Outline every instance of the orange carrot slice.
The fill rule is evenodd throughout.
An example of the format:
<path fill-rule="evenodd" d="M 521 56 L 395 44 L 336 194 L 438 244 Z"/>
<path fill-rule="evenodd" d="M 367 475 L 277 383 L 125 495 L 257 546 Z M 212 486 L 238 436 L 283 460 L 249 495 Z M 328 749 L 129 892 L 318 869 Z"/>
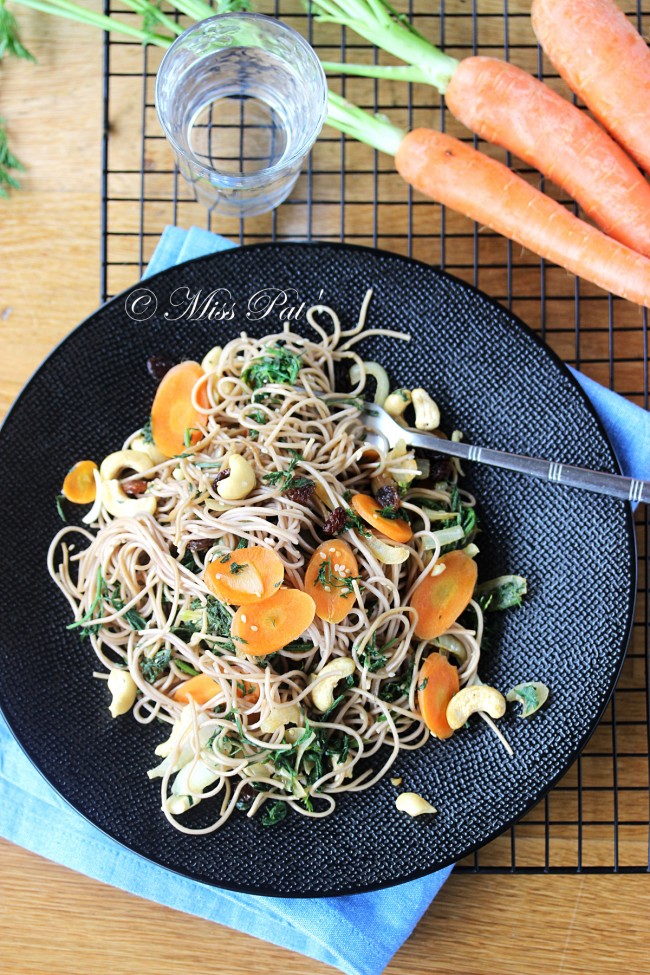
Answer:
<path fill-rule="evenodd" d="M 173 367 L 163 378 L 157 390 L 152 407 L 151 420 L 152 435 L 157 448 L 169 458 L 182 453 L 184 449 L 200 440 L 202 435 L 197 428 L 204 418 L 192 405 L 192 392 L 196 384 L 205 374 L 198 362 L 186 361 Z M 199 393 L 199 402 L 207 410 L 209 405 L 204 385 Z"/>
<path fill-rule="evenodd" d="M 198 705 L 203 705 L 213 698 L 220 691 L 220 687 L 212 678 L 205 674 L 201 673 L 191 678 L 180 686 L 174 693 L 174 700 L 188 704 L 191 697 Z"/>
<path fill-rule="evenodd" d="M 355 494 L 351 500 L 351 504 L 355 511 L 371 526 L 389 538 L 400 543 L 408 542 L 412 536 L 412 529 L 405 519 L 392 519 L 383 517 L 378 513 L 382 510 L 380 504 L 371 496 L 363 494 Z"/>
<path fill-rule="evenodd" d="M 418 622 L 415 628 L 415 634 L 418 638 L 428 640 L 433 639 L 447 630 L 457 619 L 470 602 L 477 581 L 477 566 L 473 559 L 461 551 L 453 551 L 438 561 L 446 567 L 442 573 L 434 576 L 430 574 L 417 586 L 411 599 L 411 604 L 418 614 Z"/>
<path fill-rule="evenodd" d="M 270 597 L 282 584 L 284 577 L 284 564 L 277 554 L 271 549 L 260 546 L 253 546 L 246 549 L 238 549 L 209 564 L 204 571 L 204 580 L 207 586 L 221 601 L 237 605 L 248 605 Z"/>
<path fill-rule="evenodd" d="M 459 680 L 458 671 L 445 657 L 438 653 L 432 653 L 424 662 L 418 674 L 418 706 L 427 727 L 435 736 L 441 739 L 449 738 L 454 732 L 447 722 L 446 713 L 447 707 L 452 698 L 459 691 Z"/>
<path fill-rule="evenodd" d="M 308 565 L 305 577 L 305 591 L 314 599 L 316 615 L 321 619 L 333 623 L 339 623 L 343 620 L 355 603 L 356 597 L 349 581 L 353 577 L 358 576 L 358 564 L 355 556 L 347 543 L 338 539 L 319 546 L 315 551 Z"/>
<path fill-rule="evenodd" d="M 252 606 L 240 607 L 234 616 L 231 627 L 231 636 L 240 651 L 255 656 L 263 656 L 277 651 L 299 637 L 312 624 L 315 613 L 315 603 L 311 596 L 299 590 L 293 589 L 279 589 L 274 595 Z"/>
<path fill-rule="evenodd" d="M 68 501 L 78 504 L 90 504 L 96 500 L 96 485 L 93 472 L 98 470 L 96 463 L 90 460 L 84 460 L 75 464 L 65 477 L 62 488 L 62 493 Z"/>

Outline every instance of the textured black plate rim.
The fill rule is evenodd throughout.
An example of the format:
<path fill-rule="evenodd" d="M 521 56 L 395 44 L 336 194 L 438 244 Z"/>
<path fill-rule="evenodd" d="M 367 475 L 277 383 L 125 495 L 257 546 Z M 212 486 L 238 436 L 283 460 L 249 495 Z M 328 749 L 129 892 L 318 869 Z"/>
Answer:
<path fill-rule="evenodd" d="M 470 846 L 458 857 L 449 857 L 430 869 L 415 871 L 395 880 L 331 891 L 291 893 L 290 899 L 323 898 L 355 895 L 385 889 L 428 876 L 474 853 L 508 830 L 531 810 L 559 781 L 578 757 L 596 730 L 611 699 L 620 675 L 633 631 L 638 573 L 637 542 L 632 508 L 630 502 L 624 502 L 626 513 L 626 532 L 633 569 L 629 598 L 627 622 L 618 662 L 600 708 L 575 750 L 549 782 L 535 792 L 518 815 L 502 824 L 477 843 Z M 433 267 L 425 262 L 383 249 L 348 243 L 287 241 L 238 246 L 238 250 L 309 248 L 329 250 L 333 254 L 362 252 L 385 257 L 409 265 L 417 265 L 436 277 L 447 279 L 508 315 L 515 324 L 545 352 L 578 392 L 597 425 L 598 430 L 610 452 L 617 472 L 621 473 L 620 463 L 605 427 L 589 398 L 566 364 L 522 319 L 478 288 L 447 272 Z M 95 828 L 117 844 L 140 858 L 172 873 L 215 888 L 253 895 L 283 898 L 288 896 L 266 887 L 252 889 L 244 885 L 217 883 L 212 878 L 174 868 L 156 858 L 142 853 L 115 837 L 74 804 L 54 786 L 40 768 L 37 759 L 19 738 L 0 701 L 0 710 L 16 742 L 34 767 L 66 804 Z M 125 299 L 140 282 L 136 282 L 116 295 L 85 318 L 59 341 L 25 382 L 0 425 L 0 438 L 22 397 L 42 370 L 77 332 L 81 330 L 108 306 Z M 177 264 L 146 279 L 147 284 L 157 282 L 173 269 L 210 263 L 220 256 L 218 252 Z"/>

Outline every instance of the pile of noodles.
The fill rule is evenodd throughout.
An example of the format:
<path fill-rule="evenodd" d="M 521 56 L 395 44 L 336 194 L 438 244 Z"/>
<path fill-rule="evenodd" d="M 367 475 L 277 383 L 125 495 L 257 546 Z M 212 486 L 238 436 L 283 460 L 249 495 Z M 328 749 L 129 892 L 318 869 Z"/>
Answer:
<path fill-rule="evenodd" d="M 336 626 L 316 618 L 297 645 L 264 658 L 249 656 L 225 637 L 210 633 L 208 607 L 212 598 L 202 579 L 202 566 L 244 542 L 273 548 L 285 565 L 285 585 L 302 588 L 305 569 L 315 548 L 328 546 L 321 529 L 331 509 L 346 505 L 347 491 L 370 493 L 370 478 L 386 468 L 386 453 L 368 453 L 361 412 L 352 400 L 334 401 L 336 363 L 359 364 L 362 378 L 347 397 L 364 396 L 366 375 L 354 344 L 373 333 L 408 341 L 407 334 L 363 330 L 368 294 L 357 326 L 344 331 L 334 311 L 318 305 L 307 313 L 314 338 L 301 337 L 286 324 L 283 332 L 256 340 L 243 334 L 223 347 L 215 370 L 198 383 L 207 389 L 211 406 L 201 441 L 177 457 L 151 467 L 149 491 L 158 500 L 155 515 L 113 518 L 102 508 L 92 531 L 67 525 L 52 542 L 49 558 L 50 573 L 70 603 L 76 621 L 93 621 L 84 631 L 105 670 L 127 667 L 140 692 L 131 713 L 141 724 L 161 719 L 175 729 L 160 767 L 162 808 L 169 821 L 184 832 L 209 832 L 223 825 L 238 805 L 253 817 L 262 806 L 285 803 L 304 816 L 321 817 L 332 813 L 338 793 L 368 790 L 393 768 L 402 750 L 421 749 L 430 735 L 417 710 L 417 677 L 422 653 L 432 645 L 414 638 L 415 615 L 408 602 L 415 587 L 435 566 L 441 552 L 428 513 L 409 498 L 450 506 L 450 487 L 412 482 L 401 503 L 418 528 L 409 543 L 412 555 L 401 565 L 383 565 L 373 554 L 364 535 L 351 529 L 342 533 L 357 557 L 360 578 L 349 614 Z M 245 367 L 278 342 L 302 359 L 296 386 L 270 384 L 254 392 L 240 377 Z M 353 657 L 355 676 L 337 687 L 338 702 L 330 714 L 320 715 L 310 704 L 310 680 L 336 657 Z M 223 502 L 216 490 L 215 477 L 230 451 L 244 455 L 256 469 L 257 486 L 244 501 Z M 460 648 L 460 686 L 475 679 L 480 653 L 483 614 L 473 600 L 476 624 L 471 630 L 454 623 L 446 645 Z M 313 480 L 318 488 L 307 503 L 296 502 L 263 480 L 264 473 L 287 470 L 294 450 L 302 456 L 295 473 Z M 213 796 L 214 822 L 202 829 L 188 828 L 175 813 L 173 784 L 178 768 L 184 768 L 185 808 Z M 221 691 L 208 705 L 182 704 L 174 699 L 175 690 L 196 671 L 215 679 Z M 299 720 L 266 732 L 261 729 L 279 706 L 299 705 Z M 143 665 L 164 651 L 169 663 L 151 683 L 143 674 Z M 208 550 L 192 551 L 187 544 L 200 539 L 214 542 Z M 209 786 L 191 774 L 200 766 L 208 769 Z M 473 505 L 475 499 L 461 491 L 463 505 Z M 194 633 L 183 628 L 187 618 L 194 620 Z M 119 594 L 119 600 L 101 599 L 107 592 Z M 392 474 L 399 479 L 400 466 L 393 461 Z M 132 613 L 145 626 L 134 629 Z"/>

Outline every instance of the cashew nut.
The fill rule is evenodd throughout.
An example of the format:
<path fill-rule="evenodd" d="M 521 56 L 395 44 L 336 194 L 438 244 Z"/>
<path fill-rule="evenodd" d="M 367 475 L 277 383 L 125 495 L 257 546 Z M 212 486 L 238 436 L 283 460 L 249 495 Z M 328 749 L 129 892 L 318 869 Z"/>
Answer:
<path fill-rule="evenodd" d="M 396 806 L 399 811 L 402 811 L 413 817 L 425 814 L 431 814 L 437 812 L 436 808 L 416 793 L 412 792 L 406 792 L 399 795 L 396 799 Z"/>
<path fill-rule="evenodd" d="M 275 731 L 280 727 L 289 723 L 298 724 L 301 714 L 298 704 L 287 704 L 289 705 L 279 706 L 272 708 L 260 724 L 259 729 L 261 733 L 271 733 Z"/>
<path fill-rule="evenodd" d="M 386 412 L 394 418 L 401 417 L 412 401 L 412 395 L 410 390 L 405 388 L 401 388 L 395 390 L 388 395 L 384 402 L 383 407 Z"/>
<path fill-rule="evenodd" d="M 327 711 L 332 705 L 334 700 L 334 690 L 339 681 L 351 675 L 355 670 L 355 664 L 352 658 L 348 657 L 336 658 L 325 665 L 321 671 L 311 677 L 310 681 L 312 685 L 311 696 L 314 707 L 323 712 Z"/>
<path fill-rule="evenodd" d="M 438 406 L 424 389 L 418 388 L 412 391 L 412 400 L 415 411 L 415 425 L 417 429 L 424 430 L 435 430 L 440 424 L 440 412 Z"/>
<path fill-rule="evenodd" d="M 464 687 L 452 697 L 447 707 L 446 716 L 449 726 L 454 730 L 461 728 L 467 721 L 471 714 L 479 712 L 484 712 L 494 719 L 502 718 L 506 709 L 506 702 L 504 697 L 497 689 L 481 684 Z"/>
<path fill-rule="evenodd" d="M 155 514 L 157 503 L 155 496 L 150 495 L 143 495 L 139 497 L 131 498 L 124 493 L 120 481 L 113 479 L 102 482 L 102 501 L 107 510 L 115 517 L 134 517 L 140 514 Z"/>
<path fill-rule="evenodd" d="M 146 454 L 150 458 L 152 465 L 157 465 L 169 459 L 156 447 L 155 443 L 145 441 L 144 437 L 140 435 L 131 440 L 130 449 L 137 452 Z"/>
<path fill-rule="evenodd" d="M 132 707 L 135 701 L 137 693 L 137 686 L 127 669 L 112 669 L 109 674 L 108 679 L 108 687 L 112 696 L 112 700 L 109 709 L 111 714 L 114 718 L 129 711 Z"/>
<path fill-rule="evenodd" d="M 387 541 L 374 534 L 372 534 L 364 539 L 368 546 L 381 564 L 400 564 L 406 561 L 411 554 L 411 550 L 406 546 Z"/>
<path fill-rule="evenodd" d="M 201 363 L 201 367 L 205 373 L 215 372 L 218 367 L 222 351 L 222 347 L 218 346 L 215 346 L 205 355 Z"/>
<path fill-rule="evenodd" d="M 256 485 L 256 477 L 255 472 L 250 462 L 240 455 L 232 453 L 227 460 L 227 466 L 230 471 L 229 476 L 220 481 L 217 486 L 217 493 L 225 500 L 232 501 L 244 499 L 253 491 Z"/>
<path fill-rule="evenodd" d="M 130 449 L 115 452 L 110 454 L 105 457 L 100 466 L 100 475 L 103 480 L 109 480 L 117 478 L 125 470 L 132 470 L 138 473 L 142 473 L 148 471 L 152 465 L 151 458 L 146 453 Z"/>

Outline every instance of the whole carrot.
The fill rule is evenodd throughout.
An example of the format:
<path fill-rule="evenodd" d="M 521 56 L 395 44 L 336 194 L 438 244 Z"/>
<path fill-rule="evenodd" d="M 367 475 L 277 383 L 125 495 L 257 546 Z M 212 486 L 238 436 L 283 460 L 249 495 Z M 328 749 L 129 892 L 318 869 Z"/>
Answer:
<path fill-rule="evenodd" d="M 650 260 L 604 234 L 575 216 L 558 202 L 548 197 L 499 162 L 446 134 L 427 129 L 417 129 L 407 134 L 384 120 L 369 115 L 339 96 L 330 93 L 328 123 L 377 149 L 394 155 L 398 172 L 410 185 L 440 203 L 450 207 L 606 290 L 650 308 Z"/>
<path fill-rule="evenodd" d="M 650 172 L 650 51 L 646 43 L 628 19 L 612 0 L 533 0 L 532 17 L 535 33 L 546 54 L 573 91 L 580 96 L 599 120 L 627 150 L 646 172 Z"/>
<path fill-rule="evenodd" d="M 594 120 L 524 70 L 499 59 L 475 56 L 459 61 L 442 52 L 394 13 L 385 0 L 311 0 L 312 8 L 322 19 L 346 25 L 411 65 L 394 67 L 324 63 L 326 70 L 355 75 L 387 77 L 431 84 L 445 95 L 446 104 L 455 117 L 483 139 L 507 149 L 564 189 L 607 234 L 650 258 L 650 186 L 631 159 Z M 548 8 L 571 6 L 575 0 L 542 0 Z"/>

